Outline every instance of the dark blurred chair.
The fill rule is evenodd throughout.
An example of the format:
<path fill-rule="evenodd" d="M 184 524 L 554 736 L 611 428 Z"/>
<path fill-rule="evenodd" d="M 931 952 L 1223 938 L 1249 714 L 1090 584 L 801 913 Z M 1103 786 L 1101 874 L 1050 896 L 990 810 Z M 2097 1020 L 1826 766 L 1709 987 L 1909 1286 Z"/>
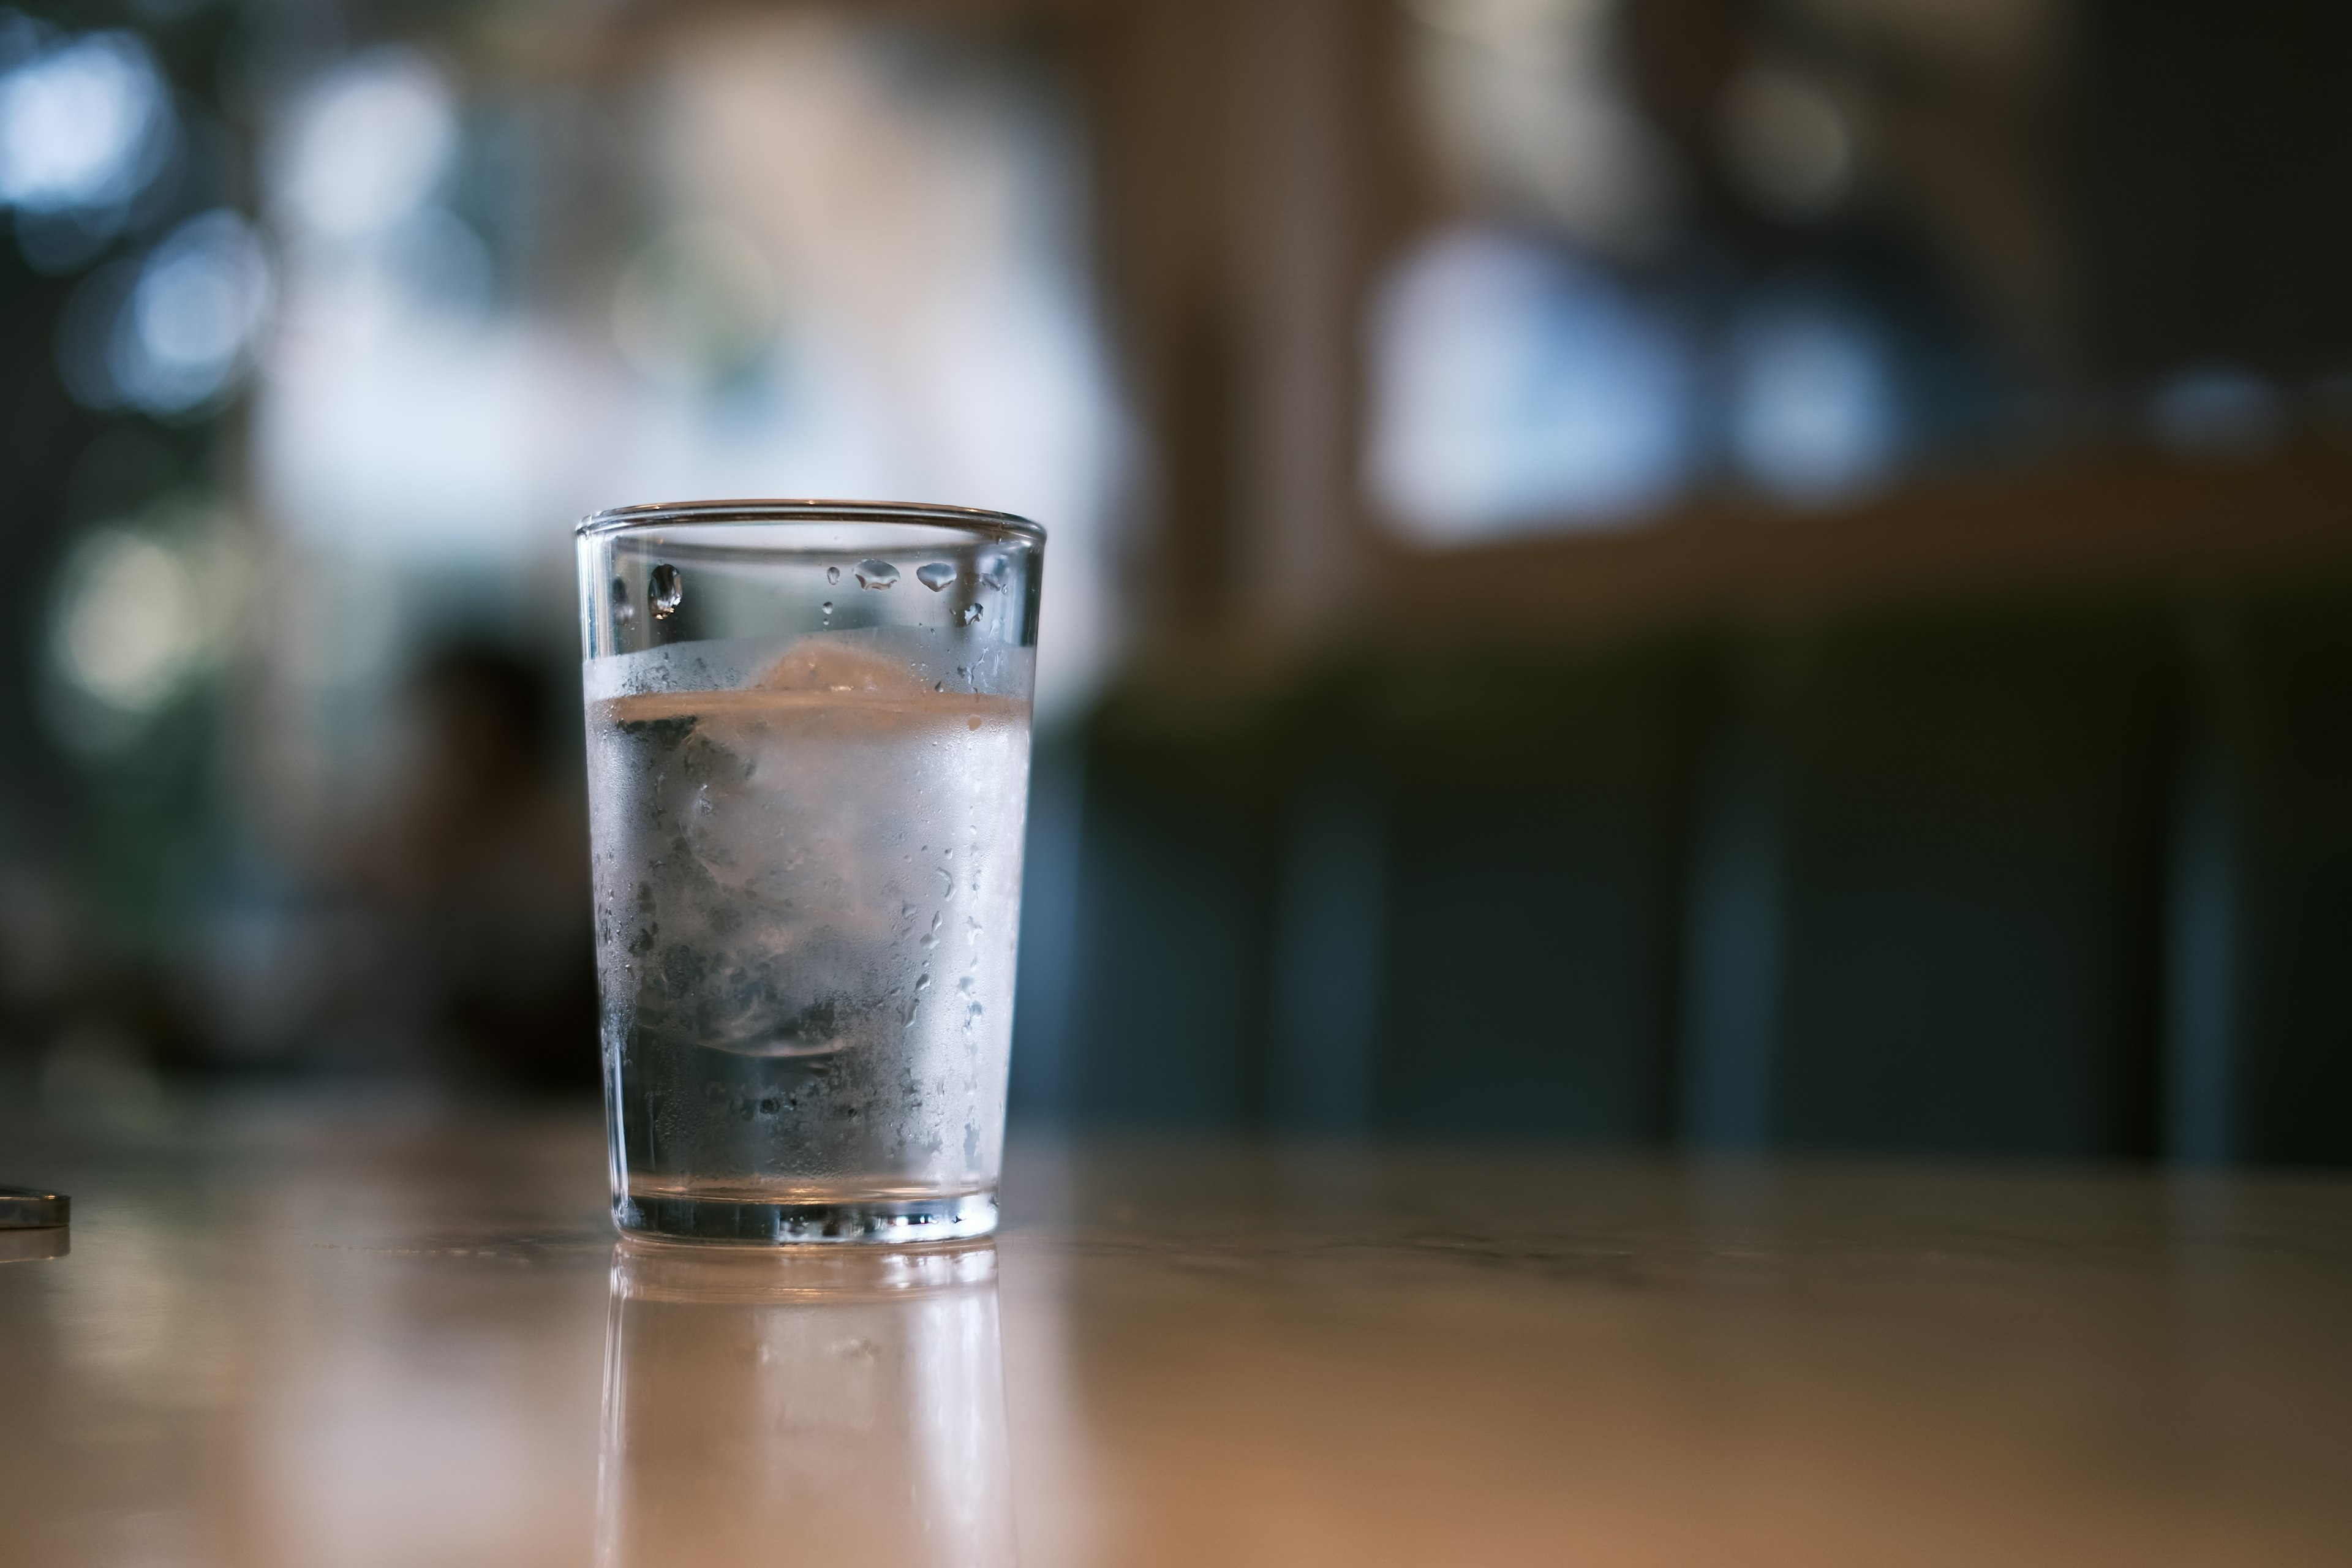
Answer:
<path fill-rule="evenodd" d="M 1235 1128 L 1256 1121 L 1264 1098 L 1266 962 L 1284 754 L 1279 714 L 1217 693 L 1213 679 L 1208 692 L 1178 698 L 1150 689 L 1112 703 L 1086 737 L 1085 798 L 1067 1029 L 1072 1045 L 1065 1090 L 1070 1115 L 1082 1121 L 1141 1122 L 1198 1128 Z"/>
<path fill-rule="evenodd" d="M 1087 730 L 1062 1102 L 1076 1120 L 1224 1129 L 1959 1153 L 2352 1162 L 2352 596 L 2320 588 L 2200 614 L 2116 600 L 1883 611 L 1735 632 L 1364 650 L 1316 669 L 1129 684 Z"/>
<path fill-rule="evenodd" d="M 2222 880 L 2206 893 L 2221 907 L 2216 1053 L 2216 1154 L 2269 1162 L 2352 1163 L 2352 588 L 2330 585 L 2254 600 L 2206 624 L 2197 643 L 2206 717 L 2222 811 Z"/>
<path fill-rule="evenodd" d="M 1433 660 L 1373 684 L 1388 806 L 1385 930 L 1380 970 L 1371 1107 L 1380 1128 L 1416 1134 L 1649 1142 L 1669 1132 L 1679 892 L 1685 807 L 1705 672 L 1704 647 L 1694 642 L 1654 641 Z"/>
<path fill-rule="evenodd" d="M 1846 625 L 1807 635 L 1767 732 L 1780 750 L 1782 876 L 1768 1121 L 1776 1142 L 1798 1146 L 2113 1155 L 2156 1152 L 2167 805 L 2174 770 L 2178 669 L 2165 619 L 2154 611 L 2074 609 L 2014 614 L 1932 615 Z"/>
<path fill-rule="evenodd" d="M 1088 741 L 1070 1110 L 1078 1120 L 1177 1126 L 1646 1142 L 1666 1133 L 1683 802 L 1703 662 L 1696 644 L 1645 643 L 1636 647 L 1449 653 L 1408 667 L 1384 658 L 1349 661 L 1263 692 L 1130 693 L 1106 710 Z"/>

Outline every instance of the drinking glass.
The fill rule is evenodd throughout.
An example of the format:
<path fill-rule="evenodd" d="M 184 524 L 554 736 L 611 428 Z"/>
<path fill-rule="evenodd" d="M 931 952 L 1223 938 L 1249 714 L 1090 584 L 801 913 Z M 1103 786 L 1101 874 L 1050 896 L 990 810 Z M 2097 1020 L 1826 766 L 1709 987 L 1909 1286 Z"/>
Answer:
<path fill-rule="evenodd" d="M 735 1242 L 913 1241 L 978 1237 L 994 1228 L 1013 1006 L 1043 530 L 1010 515 L 942 507 L 802 501 L 717 501 L 625 508 L 587 518 L 578 531 L 593 892 L 614 1212 L 625 1233 Z"/>

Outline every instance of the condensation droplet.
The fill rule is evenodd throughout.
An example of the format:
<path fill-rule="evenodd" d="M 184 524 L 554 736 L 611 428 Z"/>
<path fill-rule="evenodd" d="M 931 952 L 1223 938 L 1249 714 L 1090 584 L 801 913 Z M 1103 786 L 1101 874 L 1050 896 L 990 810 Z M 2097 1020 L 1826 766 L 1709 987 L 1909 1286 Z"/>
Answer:
<path fill-rule="evenodd" d="M 992 554 L 982 556 L 976 564 L 979 576 L 991 586 L 1001 591 L 1004 589 L 1009 579 L 1009 564 L 1003 556 Z"/>
<path fill-rule="evenodd" d="M 841 577 L 841 572 L 838 566 L 827 567 L 825 575 L 828 585 L 837 585 Z"/>
<path fill-rule="evenodd" d="M 887 589 L 899 580 L 899 572 L 894 564 L 878 559 L 869 558 L 859 562 L 855 570 L 858 581 L 863 587 L 874 590 Z"/>
<path fill-rule="evenodd" d="M 959 624 L 968 626 L 977 624 L 982 617 L 983 611 L 981 604 L 975 603 L 964 607 L 956 617 Z"/>
<path fill-rule="evenodd" d="M 824 602 L 821 606 L 822 613 L 825 617 L 829 618 L 834 609 L 834 604 L 829 600 Z"/>
<path fill-rule="evenodd" d="M 928 989 L 931 984 L 931 976 L 928 973 L 923 973 L 919 975 L 915 983 L 915 988 L 918 992 Z"/>
<path fill-rule="evenodd" d="M 674 566 L 665 563 L 655 565 L 649 575 L 649 597 L 656 617 L 667 618 L 679 608 L 683 596 L 682 576 Z"/>
<path fill-rule="evenodd" d="M 916 574 L 918 580 L 935 592 L 944 590 L 955 581 L 957 574 L 955 567 L 950 563 L 934 562 L 919 567 Z"/>

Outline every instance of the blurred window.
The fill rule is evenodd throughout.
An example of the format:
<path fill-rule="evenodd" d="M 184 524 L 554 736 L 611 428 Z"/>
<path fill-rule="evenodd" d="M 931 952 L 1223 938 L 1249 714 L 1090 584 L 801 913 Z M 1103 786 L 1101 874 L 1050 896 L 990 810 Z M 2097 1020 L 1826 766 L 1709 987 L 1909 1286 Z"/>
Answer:
<path fill-rule="evenodd" d="M 270 517 L 313 556 L 440 579 L 458 573 L 475 596 L 564 569 L 569 519 L 609 504 L 696 496 L 829 496 L 940 500 L 1021 511 L 1048 525 L 1056 556 L 1041 652 L 1041 702 L 1052 710 L 1083 689 L 1105 658 L 1107 574 L 1100 547 L 1119 463 L 1120 430 L 1085 279 L 1073 143 L 1046 76 L 1018 57 L 812 11 L 702 16 L 663 37 L 625 82 L 597 84 L 593 120 L 562 94 L 488 81 L 465 89 L 429 56 L 400 47 L 360 53 L 315 76 L 279 119 L 265 161 L 283 258 L 280 319 L 266 361 L 254 431 L 258 486 Z M 321 634 L 342 639 L 363 616 L 325 618 Z"/>
<path fill-rule="evenodd" d="M 1986 135 L 2021 123 L 2046 46 L 2039 0 L 1978 7 L 1815 0 L 1750 8 L 1718 0 L 1401 0 L 1416 112 L 1440 181 L 1438 226 L 1394 259 L 1370 320 L 1369 489 L 1382 521 L 1423 546 L 1636 523 L 1702 497 L 1729 494 L 1794 508 L 1839 504 L 1900 478 L 1908 465 L 1978 441 L 2021 405 L 2016 368 L 2037 352 L 2018 325 L 2046 306 L 2030 237 L 2028 137 Z M 1879 67 L 1897 59 L 1942 96 L 1896 102 Z"/>
<path fill-rule="evenodd" d="M 1689 479 L 1698 457 L 1696 370 L 1679 326 L 1569 249 L 1510 236 L 1471 229 L 1433 239 L 1396 271 L 1380 308 L 1373 364 L 1380 398 L 1371 439 L 1372 487 L 1399 523 L 1422 543 L 1457 543 L 1540 527 L 1606 525 L 1637 516 L 1672 499 Z"/>

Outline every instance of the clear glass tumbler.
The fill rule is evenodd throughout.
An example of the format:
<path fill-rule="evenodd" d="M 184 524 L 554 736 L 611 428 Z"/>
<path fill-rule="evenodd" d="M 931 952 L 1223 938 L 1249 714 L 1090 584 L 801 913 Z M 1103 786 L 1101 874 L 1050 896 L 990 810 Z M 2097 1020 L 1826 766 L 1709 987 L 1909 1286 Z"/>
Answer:
<path fill-rule="evenodd" d="M 1010 515 L 928 506 L 743 500 L 625 508 L 589 518 L 579 529 L 593 873 L 614 1217 L 625 1233 L 738 1242 L 916 1241 L 982 1236 L 994 1228 L 1013 1006 L 1043 531 Z"/>

